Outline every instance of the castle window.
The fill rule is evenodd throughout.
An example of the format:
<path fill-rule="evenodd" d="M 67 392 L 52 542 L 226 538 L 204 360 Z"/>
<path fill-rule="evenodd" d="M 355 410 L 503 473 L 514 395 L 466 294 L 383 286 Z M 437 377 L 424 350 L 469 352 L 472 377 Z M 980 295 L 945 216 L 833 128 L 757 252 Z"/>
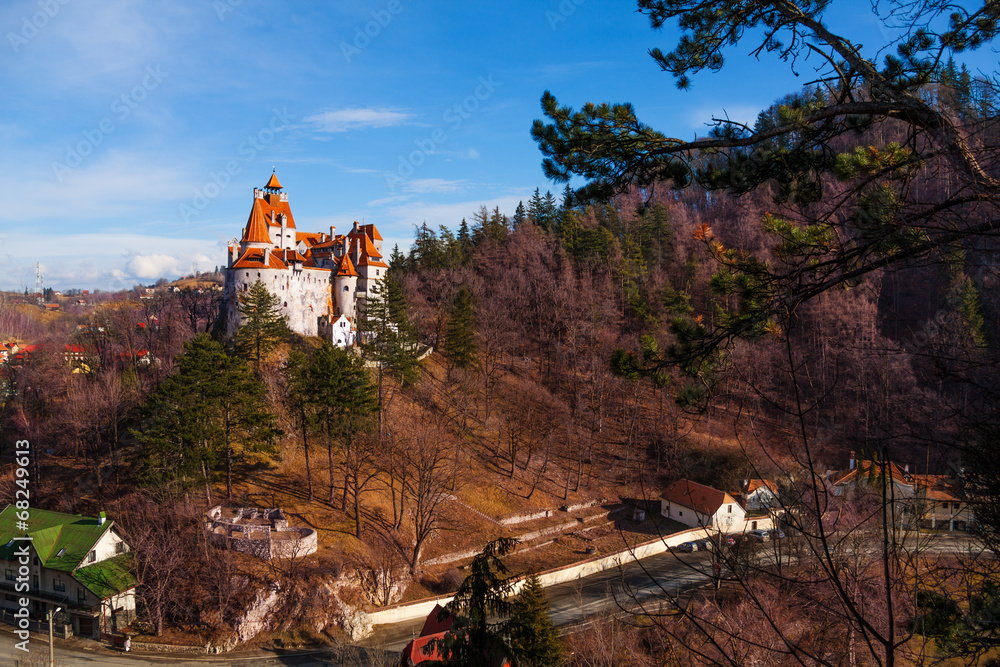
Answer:
<path fill-rule="evenodd" d="M 250 273 L 249 275 L 249 272 L 246 272 L 246 277 L 249 277 Z"/>
<path fill-rule="evenodd" d="M 283 304 L 284 305 L 282 306 L 287 308 L 287 302 L 286 300 Z"/>
<path fill-rule="evenodd" d="M 343 292 L 344 291 L 347 292 L 349 291 L 349 286 L 346 286 L 345 284 Z"/>

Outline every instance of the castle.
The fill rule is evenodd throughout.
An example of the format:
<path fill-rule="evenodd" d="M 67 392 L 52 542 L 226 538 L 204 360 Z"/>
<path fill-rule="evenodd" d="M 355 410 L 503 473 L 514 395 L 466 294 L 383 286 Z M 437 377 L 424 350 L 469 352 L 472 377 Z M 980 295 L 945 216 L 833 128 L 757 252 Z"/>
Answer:
<path fill-rule="evenodd" d="M 238 297 L 259 279 L 277 299 L 282 314 L 288 317 L 289 328 L 302 335 L 327 337 L 342 348 L 352 345 L 356 334 L 356 314 L 363 309 L 367 294 L 383 281 L 388 267 L 382 257 L 382 238 L 373 224 L 360 225 L 357 221 L 347 235 L 336 235 L 332 225 L 328 234 L 297 231 L 286 193 L 273 172 L 264 189 L 254 188 L 252 208 L 241 239 L 230 241 L 223 304 L 224 330 L 227 335 L 233 335 L 241 322 Z"/>

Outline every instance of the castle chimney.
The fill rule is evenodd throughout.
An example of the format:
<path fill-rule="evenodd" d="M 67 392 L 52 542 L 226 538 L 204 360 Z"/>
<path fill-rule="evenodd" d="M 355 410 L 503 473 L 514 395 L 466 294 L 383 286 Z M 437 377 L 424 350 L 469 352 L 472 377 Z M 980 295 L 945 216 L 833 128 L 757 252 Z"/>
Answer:
<path fill-rule="evenodd" d="M 329 228 L 330 232 L 330 239 L 332 240 L 335 236 L 335 226 L 331 225 Z"/>
<path fill-rule="evenodd" d="M 288 239 L 287 228 L 287 217 L 283 212 L 280 216 L 281 230 L 281 235 L 280 246 L 283 248 L 289 248 L 292 246 L 286 244 Z"/>
<path fill-rule="evenodd" d="M 265 252 L 263 264 L 265 269 L 269 267 L 271 252 L 271 248 L 265 248 Z"/>
<path fill-rule="evenodd" d="M 855 452 L 851 450 L 849 464 L 849 468 L 850 470 L 854 470 L 856 465 L 855 456 Z"/>

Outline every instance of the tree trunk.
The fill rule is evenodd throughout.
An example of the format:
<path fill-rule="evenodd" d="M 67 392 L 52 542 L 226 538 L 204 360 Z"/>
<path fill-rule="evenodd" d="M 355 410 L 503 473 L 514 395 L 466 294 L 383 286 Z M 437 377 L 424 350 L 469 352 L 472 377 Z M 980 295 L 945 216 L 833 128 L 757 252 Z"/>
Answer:
<path fill-rule="evenodd" d="M 307 434 L 307 424 L 304 406 L 300 402 L 300 419 L 305 460 L 309 503 L 314 500 L 313 486 L 312 482 L 311 473 L 310 455 Z"/>

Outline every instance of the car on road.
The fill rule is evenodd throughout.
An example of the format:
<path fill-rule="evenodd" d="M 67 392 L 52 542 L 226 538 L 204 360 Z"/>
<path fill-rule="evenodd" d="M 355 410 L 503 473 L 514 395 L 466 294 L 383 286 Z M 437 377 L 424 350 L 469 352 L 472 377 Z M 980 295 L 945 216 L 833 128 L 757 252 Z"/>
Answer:
<path fill-rule="evenodd" d="M 753 530 L 746 534 L 751 539 L 758 542 L 765 542 L 770 540 L 770 534 L 765 530 L 757 529 L 758 530 Z"/>
<path fill-rule="evenodd" d="M 780 529 L 773 529 L 770 534 L 772 539 L 784 539 L 786 536 L 784 532 Z"/>
<path fill-rule="evenodd" d="M 698 546 L 696 542 L 689 541 L 683 543 L 678 546 L 678 551 L 683 552 L 694 552 L 698 550 Z"/>

